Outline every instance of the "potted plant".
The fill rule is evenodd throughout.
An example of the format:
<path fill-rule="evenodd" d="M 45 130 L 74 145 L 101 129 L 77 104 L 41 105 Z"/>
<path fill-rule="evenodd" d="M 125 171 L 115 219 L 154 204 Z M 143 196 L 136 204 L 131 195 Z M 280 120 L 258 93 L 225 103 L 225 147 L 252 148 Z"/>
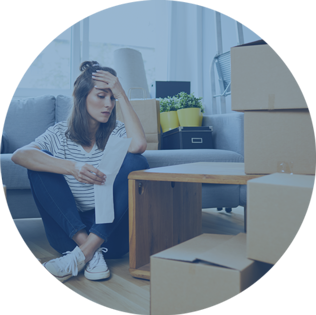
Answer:
<path fill-rule="evenodd" d="M 196 98 L 192 92 L 192 94 L 188 94 L 184 92 L 181 92 L 176 96 L 179 100 L 179 107 L 178 112 L 177 110 L 180 126 L 201 126 L 202 124 L 203 115 L 204 109 L 201 101 L 202 97 Z"/>
<path fill-rule="evenodd" d="M 162 129 L 163 132 L 179 127 L 179 122 L 177 113 L 178 107 L 179 109 L 178 102 L 179 102 L 178 98 L 168 96 L 170 97 L 165 98 L 161 98 L 159 99 L 160 105 L 160 122 Z"/>

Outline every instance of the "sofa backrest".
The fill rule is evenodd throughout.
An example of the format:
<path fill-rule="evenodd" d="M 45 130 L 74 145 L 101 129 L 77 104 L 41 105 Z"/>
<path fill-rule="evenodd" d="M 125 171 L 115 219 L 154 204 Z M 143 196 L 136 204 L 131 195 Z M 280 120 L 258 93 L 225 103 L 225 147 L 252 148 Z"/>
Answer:
<path fill-rule="evenodd" d="M 62 95 L 58 95 L 56 98 L 56 102 L 55 121 L 57 123 L 62 121 L 66 121 L 70 113 L 72 107 L 73 99 L 70 97 Z"/>
<path fill-rule="evenodd" d="M 5 153 L 12 153 L 19 148 L 32 142 L 37 137 L 46 131 L 51 126 L 55 125 L 55 97 L 51 95 L 46 95 L 38 97 L 16 100 L 12 100 L 8 110 L 3 129 L 6 137 L 6 144 Z"/>

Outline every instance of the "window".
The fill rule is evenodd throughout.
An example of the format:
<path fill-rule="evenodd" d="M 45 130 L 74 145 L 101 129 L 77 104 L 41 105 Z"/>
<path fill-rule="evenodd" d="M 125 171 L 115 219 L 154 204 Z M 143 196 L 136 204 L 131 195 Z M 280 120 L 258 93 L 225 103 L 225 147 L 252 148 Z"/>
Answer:
<path fill-rule="evenodd" d="M 167 72 L 166 66 L 167 46 L 167 5 L 165 1 L 149 1 L 147 2 L 136 2 L 110 8 L 99 12 L 80 22 L 68 29 L 51 42 L 38 56 L 29 68 L 22 79 L 15 93 L 15 98 L 30 97 L 47 94 L 56 95 L 62 94 L 70 96 L 72 92 L 72 84 L 79 73 L 79 66 L 82 61 L 89 60 L 95 60 L 106 66 L 115 68 L 113 51 L 120 48 L 131 48 L 139 51 L 142 55 L 149 88 L 155 80 L 166 80 Z"/>
<path fill-rule="evenodd" d="M 4 8 L 5 13 L 4 18 L 5 21 L 0 28 L 0 31 L 5 32 L 4 37 L 5 43 L 1 47 L 5 47 L 5 51 L 0 52 L 0 56 L 5 56 L 5 77 L 2 81 L 4 86 L 0 87 L 1 95 L 6 95 L 11 94 L 24 96 L 56 92 L 58 93 L 70 90 L 70 60 L 71 18 L 71 0 L 32 0 L 28 1 L 20 0 L 11 0 L 1 3 Z"/>

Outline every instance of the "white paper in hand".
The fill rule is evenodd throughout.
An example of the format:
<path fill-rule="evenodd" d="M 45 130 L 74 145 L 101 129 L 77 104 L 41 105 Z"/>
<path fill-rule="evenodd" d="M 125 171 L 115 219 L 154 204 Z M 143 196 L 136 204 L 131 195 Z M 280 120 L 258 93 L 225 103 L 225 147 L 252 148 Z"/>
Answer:
<path fill-rule="evenodd" d="M 99 164 L 98 169 L 103 172 L 106 176 L 106 180 L 104 185 L 94 185 L 95 201 L 95 214 L 96 224 L 112 223 L 114 219 L 113 185 L 116 177 L 118 173 L 123 162 L 132 139 L 130 138 L 122 138 L 115 136 L 110 136 L 107 143 L 105 148 L 104 153 Z"/>

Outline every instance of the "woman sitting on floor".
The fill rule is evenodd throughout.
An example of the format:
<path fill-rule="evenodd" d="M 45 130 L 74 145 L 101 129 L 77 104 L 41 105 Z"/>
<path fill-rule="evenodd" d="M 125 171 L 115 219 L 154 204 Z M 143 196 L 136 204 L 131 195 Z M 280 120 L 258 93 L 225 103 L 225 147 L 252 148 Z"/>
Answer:
<path fill-rule="evenodd" d="M 67 122 L 61 122 L 51 127 L 42 135 L 37 138 L 32 143 L 17 150 L 12 157 L 13 162 L 27 168 L 33 196 L 43 221 L 47 238 L 51 246 L 60 253 L 65 255 L 59 258 L 51 260 L 42 265 L 61 281 L 65 281 L 85 268 L 84 275 L 90 280 L 97 280 L 109 278 L 110 273 L 104 258 L 119 258 L 128 252 L 128 181 L 127 177 L 130 172 L 149 168 L 147 161 L 141 154 L 146 150 L 147 144 L 142 126 L 127 97 L 113 69 L 101 66 L 96 62 L 85 61 L 79 66 L 82 72 L 74 83 L 72 112 Z M 113 186 L 113 197 L 115 217 L 113 223 L 95 224 L 95 208 L 94 185 L 103 185 L 106 180 L 106 175 L 97 169 L 110 135 L 132 138 L 128 151 Z M 116 120 L 116 99 L 119 101 L 125 123 Z"/>

